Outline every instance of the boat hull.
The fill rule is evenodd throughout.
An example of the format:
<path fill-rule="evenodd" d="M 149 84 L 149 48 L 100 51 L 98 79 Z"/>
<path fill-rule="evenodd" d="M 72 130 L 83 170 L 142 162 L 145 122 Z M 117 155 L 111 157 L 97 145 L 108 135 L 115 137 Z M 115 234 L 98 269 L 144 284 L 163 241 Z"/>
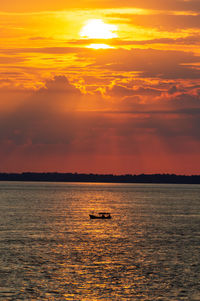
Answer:
<path fill-rule="evenodd" d="M 99 216 L 91 215 L 90 213 L 89 217 L 90 215 L 90 219 L 111 219 L 111 216 Z"/>

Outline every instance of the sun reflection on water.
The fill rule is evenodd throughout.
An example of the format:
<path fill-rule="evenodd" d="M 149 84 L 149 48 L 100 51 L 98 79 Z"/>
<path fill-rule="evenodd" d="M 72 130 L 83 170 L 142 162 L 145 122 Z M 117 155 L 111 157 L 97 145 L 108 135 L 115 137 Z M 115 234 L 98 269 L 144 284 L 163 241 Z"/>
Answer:
<path fill-rule="evenodd" d="M 100 300 L 95 296 L 103 296 L 108 299 L 127 297 L 134 292 L 133 285 L 133 281 L 136 283 L 143 283 L 145 279 L 144 275 L 138 275 L 137 269 L 130 260 L 130 254 L 132 251 L 132 242 L 129 241 L 128 233 L 123 228 L 124 218 L 120 217 L 119 206 L 117 212 L 114 212 L 116 205 L 113 205 L 113 198 L 121 200 L 117 196 L 113 196 L 112 192 L 109 193 L 109 197 L 105 197 L 98 189 L 102 189 L 98 186 L 97 192 L 86 192 L 79 201 L 75 200 L 72 206 L 75 210 L 72 215 L 73 223 L 69 223 L 68 215 L 67 213 L 65 223 L 59 225 L 61 228 L 56 230 L 57 233 L 62 233 L 62 239 L 67 243 L 58 245 L 57 254 L 63 254 L 58 261 L 58 265 L 60 265 L 59 271 L 57 275 L 57 280 L 67 287 L 68 295 L 65 291 L 65 298 L 80 296 L 81 300 Z M 89 213 L 102 211 L 111 212 L 112 220 L 89 220 Z M 67 233 L 66 235 L 61 227 L 66 227 L 67 224 Z"/>

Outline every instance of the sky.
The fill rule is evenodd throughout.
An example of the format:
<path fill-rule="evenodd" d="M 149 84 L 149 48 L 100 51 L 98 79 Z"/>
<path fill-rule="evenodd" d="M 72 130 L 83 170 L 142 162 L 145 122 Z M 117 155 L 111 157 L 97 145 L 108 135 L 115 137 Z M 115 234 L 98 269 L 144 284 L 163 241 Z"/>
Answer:
<path fill-rule="evenodd" d="M 157 173 L 200 174 L 200 24 L 200 0 L 120 0 L 74 1 L 54 0 L 42 1 L 8 0 L 1 2 L 0 10 L 0 172 L 19 172 L 28 171 L 102 173 L 124 174 Z"/>

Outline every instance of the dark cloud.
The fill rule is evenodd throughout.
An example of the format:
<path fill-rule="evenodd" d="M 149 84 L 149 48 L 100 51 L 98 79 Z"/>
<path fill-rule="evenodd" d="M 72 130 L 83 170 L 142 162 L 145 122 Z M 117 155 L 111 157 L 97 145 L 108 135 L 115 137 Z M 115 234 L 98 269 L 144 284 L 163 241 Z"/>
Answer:
<path fill-rule="evenodd" d="M 116 39 L 112 41 L 112 45 L 123 45 L 121 46 L 128 45 L 142 45 L 161 44 L 169 44 L 188 45 L 199 45 L 200 41 L 200 35 L 196 34 L 198 35 L 190 35 L 186 37 L 182 38 L 162 38 L 143 40 L 131 40 L 120 40 Z"/>
<path fill-rule="evenodd" d="M 172 156 L 188 156 L 197 156 L 196 151 L 200 142 L 200 95 L 198 85 L 188 88 L 187 92 L 180 92 L 180 87 L 174 88 L 170 83 L 167 90 L 165 86 L 166 93 L 159 95 L 153 95 L 151 91 L 156 91 L 156 88 L 133 87 L 117 85 L 108 90 L 105 99 L 96 94 L 90 95 L 84 95 L 62 75 L 46 81 L 45 87 L 36 91 L 32 90 L 23 94 L 22 90 L 18 91 L 18 100 L 22 98 L 13 110 L 12 106 L 0 112 L 0 144 L 1 166 L 13 170 L 14 168 L 34 170 L 38 168 L 48 170 L 55 166 L 56 170 L 69 170 L 69 166 L 78 172 L 83 167 L 88 171 L 101 170 L 102 164 L 111 171 L 116 165 L 114 159 L 126 161 L 128 156 L 137 162 L 140 155 L 147 171 L 152 171 L 152 165 L 148 163 L 161 156 L 167 160 L 166 150 Z M 13 93 L 11 98 L 6 100 L 6 104 L 10 101 L 12 105 L 17 94 Z M 148 101 L 144 102 L 144 98 L 149 91 Z M 134 95 L 135 91 L 141 91 L 140 95 Z M 4 92 L 0 89 L 1 100 Z M 102 162 L 95 156 L 101 156 Z M 93 102 L 93 110 L 89 109 Z M 160 166 L 165 166 L 158 160 Z M 140 164 L 138 171 L 142 169 Z M 197 165 L 193 163 L 194 169 Z"/>
<path fill-rule="evenodd" d="M 158 89 L 145 87 L 141 87 L 131 88 L 119 85 L 115 85 L 107 89 L 107 94 L 111 95 L 113 97 L 123 97 L 136 95 L 141 96 L 145 95 L 150 96 L 156 96 L 160 95 L 163 91 Z"/>
<path fill-rule="evenodd" d="M 73 47 L 38 47 L 32 48 L 26 47 L 28 48 L 6 48 L 0 49 L 0 53 L 6 54 L 9 55 L 28 53 L 38 53 L 55 54 L 67 54 L 85 51 L 87 50 L 83 48 L 84 49 Z"/>
<path fill-rule="evenodd" d="M 135 26 L 139 26 L 146 27 L 155 28 L 159 30 L 166 30 L 173 31 L 183 29 L 198 29 L 200 28 L 200 24 L 199 20 L 200 16 L 199 14 L 195 15 L 188 12 L 188 14 L 181 13 L 179 14 L 170 14 L 162 12 L 158 14 L 151 14 L 151 12 L 150 11 L 148 15 L 126 14 L 120 13 L 122 14 L 114 14 L 109 16 L 119 18 L 119 22 L 122 23 L 129 24 Z"/>
<path fill-rule="evenodd" d="M 95 63 L 90 66 L 100 67 L 98 68 L 104 69 L 123 72 L 139 72 L 142 77 L 156 77 L 169 79 L 182 78 L 196 79 L 200 77 L 200 70 L 192 64 L 200 62 L 200 56 L 195 56 L 192 52 L 174 51 L 166 50 L 144 49 L 134 49 L 130 50 L 120 49 L 110 49 L 108 50 L 103 50 L 97 53 L 89 51 L 87 56 L 95 58 Z"/>
<path fill-rule="evenodd" d="M 131 89 L 117 85 L 112 87 L 108 92 L 113 99 L 112 101 L 108 100 L 97 101 L 97 96 L 93 96 L 94 107 L 98 105 L 91 113 L 88 109 L 87 96 L 82 95 L 80 91 L 72 85 L 69 82 L 64 76 L 58 76 L 53 79 L 47 81 L 45 87 L 35 92 L 21 103 L 19 107 L 13 111 L 5 112 L 1 114 L 0 125 L 0 142 L 8 140 L 18 145 L 23 144 L 30 143 L 34 145 L 47 144 L 63 144 L 67 145 L 68 151 L 76 150 L 80 151 L 90 148 L 88 145 L 95 145 L 97 140 L 112 134 L 119 136 L 122 131 L 129 141 L 129 134 L 140 131 L 147 131 L 154 128 L 155 133 L 165 139 L 165 136 L 184 135 L 196 138 L 199 128 L 198 116 L 200 107 L 200 94 L 197 88 L 193 94 L 185 93 L 176 93 L 178 88 L 172 87 L 168 94 L 159 96 L 161 91 L 151 88 L 135 88 Z M 142 95 L 148 95 L 149 99 L 147 103 L 143 103 Z M 176 118 L 170 116 L 176 115 Z M 166 115 L 165 119 L 162 115 Z"/>
<path fill-rule="evenodd" d="M 178 91 L 176 86 L 175 85 L 171 87 L 170 87 L 168 91 L 169 94 L 173 94 L 177 92 Z"/>
<path fill-rule="evenodd" d="M 200 56 L 196 55 L 192 52 L 168 50 L 144 49 L 133 49 L 129 50 L 123 49 L 100 49 L 97 51 L 93 49 L 64 47 L 60 48 L 55 47 L 53 48 L 22 49 L 2 50 L 11 54 L 21 53 L 21 57 L 24 52 L 34 52 L 61 54 L 75 54 L 74 62 L 70 68 L 79 73 L 81 69 L 88 70 L 96 69 L 120 72 L 138 72 L 138 76 L 145 77 L 158 77 L 168 79 L 174 79 L 178 78 L 187 79 L 198 79 L 200 76 L 200 69 L 196 66 L 200 61 Z M 13 65 L 12 67 L 30 70 L 34 68 L 31 67 L 17 66 Z M 7 57 L 5 63 L 10 59 L 12 62 L 12 57 Z M 56 61 L 56 57 L 52 57 L 51 59 Z M 20 58 L 20 62 L 26 59 L 24 58 Z M 153 41 L 159 43 L 160 39 Z M 178 42 L 182 43 L 183 42 L 180 38 Z M 76 62 L 80 65 L 76 67 Z M 190 40 L 188 36 L 188 44 Z M 19 60 L 16 57 L 16 62 Z M 39 70 L 39 67 L 35 68 Z"/>
<path fill-rule="evenodd" d="M 170 45 L 174 44 L 181 45 L 191 45 L 195 46 L 200 44 L 200 35 L 196 34 L 197 35 L 189 35 L 185 37 L 177 38 L 160 38 L 144 40 L 123 40 L 116 38 L 110 40 L 108 44 L 111 46 L 115 46 L 122 47 L 128 46 L 134 48 L 137 44 L 137 46 L 144 45 L 152 45 L 156 44 L 163 45 Z M 80 47 L 83 46 L 87 46 L 91 44 L 104 44 L 106 40 L 98 39 L 80 39 L 76 40 L 71 40 L 67 42 L 70 45 L 76 45 Z M 83 48 L 77 48 L 77 52 L 79 53 L 81 52 L 85 53 L 85 52 Z M 42 53 L 43 49 L 41 49 Z"/>
<path fill-rule="evenodd" d="M 122 2 L 119 0 L 108 0 L 110 1 L 105 0 L 97 1 L 96 4 L 101 3 L 101 7 L 105 6 L 106 7 L 128 7 L 141 8 L 148 9 L 161 10 L 190 11 L 200 12 L 199 1 L 197 0 L 191 0 L 187 1 L 181 0 L 158 0 L 160 1 L 154 0 L 151 1 L 147 0 L 142 0 L 138 2 L 137 0 L 126 0 Z"/>
<path fill-rule="evenodd" d="M 64 76 L 55 76 L 54 79 L 48 80 L 46 82 L 45 87 L 43 90 L 43 91 L 47 91 L 51 93 L 65 93 L 68 95 L 77 94 L 75 95 L 80 96 L 81 94 L 79 90 L 69 83 L 68 79 Z M 42 90 L 41 88 L 40 92 L 40 94 Z"/>
<path fill-rule="evenodd" d="M 21 57 L 17 57 L 16 55 L 16 57 L 6 56 L 1 56 L 0 59 L 0 64 L 6 64 L 4 65 L 10 64 L 14 64 L 23 62 L 27 59 Z"/>

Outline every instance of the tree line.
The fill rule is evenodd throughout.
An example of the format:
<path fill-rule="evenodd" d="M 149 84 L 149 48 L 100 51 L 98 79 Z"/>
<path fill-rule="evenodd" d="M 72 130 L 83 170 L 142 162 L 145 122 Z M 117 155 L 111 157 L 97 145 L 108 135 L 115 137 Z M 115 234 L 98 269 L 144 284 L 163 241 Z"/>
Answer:
<path fill-rule="evenodd" d="M 189 175 L 191 176 L 186 175 L 166 174 L 142 174 L 136 175 L 128 174 L 122 175 L 104 174 L 100 174 L 70 173 L 48 172 L 40 172 L 42 173 L 34 172 L 25 172 L 21 173 L 0 173 L 0 181 L 28 181 L 61 182 L 89 182 L 122 183 L 157 183 L 192 184 L 200 184 L 200 175 Z"/>

